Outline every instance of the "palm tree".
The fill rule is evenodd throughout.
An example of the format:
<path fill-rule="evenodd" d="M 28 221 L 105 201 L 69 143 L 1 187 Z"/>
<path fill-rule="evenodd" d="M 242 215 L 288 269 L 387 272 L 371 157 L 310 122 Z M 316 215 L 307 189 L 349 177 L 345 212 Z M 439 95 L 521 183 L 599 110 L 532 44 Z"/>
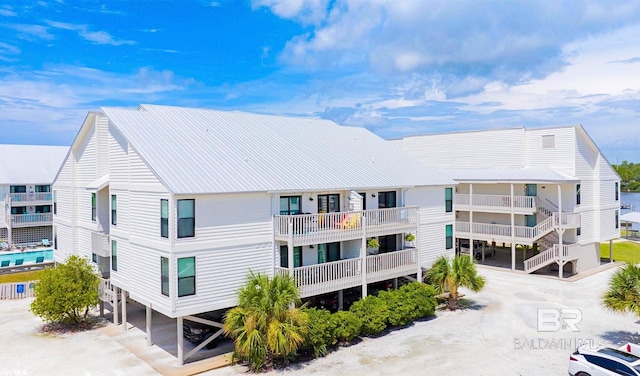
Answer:
<path fill-rule="evenodd" d="M 294 281 L 290 276 L 275 275 L 271 280 L 268 276 L 251 272 L 247 283 L 240 288 L 238 306 L 229 311 L 225 319 L 224 328 L 224 333 L 235 341 L 235 357 L 248 361 L 253 370 L 257 371 L 266 366 L 271 366 L 276 358 L 281 358 L 287 360 L 293 356 L 298 348 L 303 342 L 307 327 L 307 314 L 295 306 L 300 303 L 298 290 Z"/>
<path fill-rule="evenodd" d="M 426 278 L 429 282 L 435 286 L 437 292 L 441 294 L 448 293 L 446 309 L 455 310 L 459 308 L 459 297 L 458 288 L 465 287 L 472 291 L 477 292 L 483 288 L 485 283 L 484 277 L 478 275 L 473 262 L 468 256 L 456 256 L 452 259 L 445 256 L 440 256 L 435 262 L 427 273 Z"/>
<path fill-rule="evenodd" d="M 640 267 L 628 261 L 622 268 L 618 269 L 612 277 L 609 283 L 609 288 L 604 295 L 603 300 L 604 306 L 615 312 L 621 313 L 630 312 L 640 316 Z"/>

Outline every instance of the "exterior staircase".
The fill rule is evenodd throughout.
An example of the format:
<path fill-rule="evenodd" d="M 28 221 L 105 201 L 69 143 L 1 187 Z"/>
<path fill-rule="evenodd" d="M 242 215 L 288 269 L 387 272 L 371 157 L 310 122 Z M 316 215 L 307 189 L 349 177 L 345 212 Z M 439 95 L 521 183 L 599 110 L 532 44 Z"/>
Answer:
<path fill-rule="evenodd" d="M 536 255 L 524 261 L 524 271 L 527 273 L 531 273 L 553 263 L 557 263 L 561 267 L 568 262 L 578 259 L 578 246 L 575 244 L 564 244 L 561 248 L 559 244 L 554 244 L 550 247 L 545 249 Z"/>

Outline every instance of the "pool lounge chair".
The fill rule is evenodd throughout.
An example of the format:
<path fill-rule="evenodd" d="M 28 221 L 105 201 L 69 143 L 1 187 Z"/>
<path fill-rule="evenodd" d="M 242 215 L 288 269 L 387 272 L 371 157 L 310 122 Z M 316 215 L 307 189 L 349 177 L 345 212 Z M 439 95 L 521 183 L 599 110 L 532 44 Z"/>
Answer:
<path fill-rule="evenodd" d="M 35 263 L 43 263 L 44 261 L 44 256 L 38 256 L 36 259 Z"/>
<path fill-rule="evenodd" d="M 1 263 L 0 267 L 8 267 L 10 263 L 10 260 L 3 260 Z"/>
<path fill-rule="evenodd" d="M 42 245 L 45 246 L 50 246 L 50 242 L 48 238 L 45 238 L 41 240 Z"/>
<path fill-rule="evenodd" d="M 16 259 L 15 262 L 15 266 L 23 265 L 24 259 Z"/>

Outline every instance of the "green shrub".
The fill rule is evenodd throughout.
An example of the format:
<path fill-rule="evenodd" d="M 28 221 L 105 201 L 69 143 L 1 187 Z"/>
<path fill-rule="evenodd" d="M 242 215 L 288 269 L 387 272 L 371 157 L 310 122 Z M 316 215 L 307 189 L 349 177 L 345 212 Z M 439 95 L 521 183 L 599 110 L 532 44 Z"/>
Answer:
<path fill-rule="evenodd" d="M 389 310 L 389 312 L 386 323 L 390 326 L 401 326 L 406 325 L 412 322 L 414 317 L 415 305 L 412 300 L 408 299 L 406 292 L 399 290 L 391 290 L 387 291 L 379 291 L 378 298 L 385 302 Z"/>
<path fill-rule="evenodd" d="M 350 311 L 352 312 L 361 319 L 362 323 L 361 333 L 367 335 L 377 334 L 383 331 L 386 327 L 390 311 L 385 301 L 375 296 L 368 296 L 356 302 L 351 306 Z"/>
<path fill-rule="evenodd" d="M 331 315 L 334 322 L 335 328 L 335 335 L 338 342 L 345 342 L 349 343 L 356 337 L 360 334 L 362 326 L 362 321 L 357 315 L 350 311 L 339 311 Z"/>
<path fill-rule="evenodd" d="M 411 320 L 413 320 L 434 315 L 437 304 L 435 296 L 436 296 L 436 292 L 433 286 L 417 282 L 413 282 L 400 287 L 397 291 L 402 295 L 404 300 L 412 306 L 408 307 L 412 311 Z"/>
<path fill-rule="evenodd" d="M 327 353 L 329 348 L 337 343 L 336 332 L 336 320 L 333 319 L 333 315 L 327 310 L 323 309 L 309 308 L 302 309 L 308 316 L 308 329 L 302 347 L 313 350 L 314 357 L 325 356 Z"/>
<path fill-rule="evenodd" d="M 48 322 L 66 323 L 77 325 L 88 320 L 89 308 L 99 303 L 98 287 L 100 283 L 100 279 L 94 272 L 87 260 L 72 254 L 65 263 L 59 264 L 54 268 L 45 269 L 39 276 L 40 280 L 35 285 L 35 299 L 31 304 L 31 311 Z"/>

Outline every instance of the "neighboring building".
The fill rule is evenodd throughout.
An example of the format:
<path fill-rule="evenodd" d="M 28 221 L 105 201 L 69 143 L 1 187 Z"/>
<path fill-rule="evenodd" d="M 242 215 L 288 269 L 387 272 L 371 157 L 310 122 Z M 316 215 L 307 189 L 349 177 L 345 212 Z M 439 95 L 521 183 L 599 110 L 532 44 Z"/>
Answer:
<path fill-rule="evenodd" d="M 20 145 L 9 145 L 5 144 L 0 146 L 2 153 L 0 165 L 0 198 L 2 207 L 0 209 L 0 243 L 7 243 L 13 246 L 25 244 L 38 244 L 44 239 L 52 239 L 52 209 L 53 199 L 51 191 L 51 185 L 60 166 L 69 148 L 58 146 Z"/>
<path fill-rule="evenodd" d="M 147 307 L 178 320 L 178 337 L 182 335 L 182 319 L 193 320 L 191 315 L 235 306 L 238 288 L 246 281 L 248 271 L 293 274 L 304 298 L 360 286 L 365 296 L 369 284 L 401 277 L 418 278 L 439 255 L 453 255 L 454 215 L 450 198 L 456 183 L 363 128 L 340 126 L 330 121 L 151 105 L 141 105 L 138 109 L 104 108 L 87 116 L 53 185 L 58 207 L 55 217 L 55 260 L 61 262 L 72 253 L 92 259 L 114 291 L 108 299 L 115 300 L 119 291 Z M 191 354 L 183 354 L 182 341 L 178 341 L 178 358 L 180 363 Z M 367 242 L 375 237 L 380 245 L 378 249 L 367 249 Z M 404 239 L 409 232 L 417 238 L 410 245 Z M 114 304 L 114 321 L 118 322 L 118 304 Z M 123 321 L 126 321 L 126 304 L 122 304 Z"/>
<path fill-rule="evenodd" d="M 511 268 L 532 272 L 551 264 L 558 264 L 561 279 L 561 271 L 579 273 L 600 265 L 600 244 L 619 237 L 619 177 L 581 125 L 571 126 L 527 129 L 517 128 L 412 136 L 390 142 L 429 165 L 447 174 L 459 183 L 455 190 L 456 238 L 470 245 L 479 240 L 485 244 L 498 243 L 511 244 Z M 516 243 L 525 246 L 525 255 L 516 254 Z M 527 248 L 535 250 L 527 255 Z M 520 259 L 517 266 L 516 257 Z"/>

